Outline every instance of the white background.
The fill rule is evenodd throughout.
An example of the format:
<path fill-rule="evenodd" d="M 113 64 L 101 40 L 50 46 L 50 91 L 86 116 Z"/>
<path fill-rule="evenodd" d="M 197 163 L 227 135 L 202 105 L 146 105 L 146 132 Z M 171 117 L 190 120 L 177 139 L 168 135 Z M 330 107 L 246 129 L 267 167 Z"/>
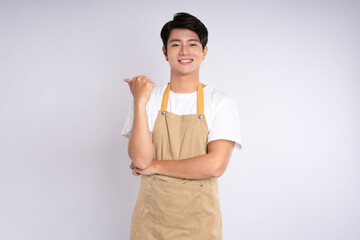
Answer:
<path fill-rule="evenodd" d="M 0 7 L 0 239 L 9 240 L 111 240 L 128 238 L 130 220 L 138 189 L 139 179 L 130 174 L 127 152 L 127 140 L 120 135 L 126 116 L 131 96 L 123 78 L 146 73 L 157 85 L 169 81 L 169 67 L 161 52 L 160 28 L 178 11 L 187 11 L 202 20 L 209 30 L 209 54 L 202 66 L 201 81 L 229 94 L 237 100 L 240 114 L 243 149 L 231 159 L 228 169 L 219 180 L 225 240 L 338 240 L 360 240 L 360 123 L 360 1 L 207 1 L 203 0 L 161 1 L 0 1 Z"/>

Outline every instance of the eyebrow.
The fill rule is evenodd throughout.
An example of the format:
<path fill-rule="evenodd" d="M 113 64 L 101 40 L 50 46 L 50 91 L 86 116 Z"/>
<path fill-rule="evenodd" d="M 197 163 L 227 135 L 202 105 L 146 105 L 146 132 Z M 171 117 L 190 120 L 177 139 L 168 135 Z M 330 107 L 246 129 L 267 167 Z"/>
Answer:
<path fill-rule="evenodd" d="M 178 39 L 173 39 L 169 41 L 169 43 L 176 42 L 180 42 L 180 40 Z M 197 39 L 191 39 L 187 40 L 188 42 L 191 41 L 201 42 Z"/>

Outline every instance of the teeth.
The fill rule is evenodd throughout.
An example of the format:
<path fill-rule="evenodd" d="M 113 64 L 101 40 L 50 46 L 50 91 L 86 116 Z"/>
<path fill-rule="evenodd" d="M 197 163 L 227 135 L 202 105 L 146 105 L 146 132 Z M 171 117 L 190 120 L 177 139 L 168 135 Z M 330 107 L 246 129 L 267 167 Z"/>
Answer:
<path fill-rule="evenodd" d="M 191 62 L 193 60 L 178 60 L 181 62 Z"/>

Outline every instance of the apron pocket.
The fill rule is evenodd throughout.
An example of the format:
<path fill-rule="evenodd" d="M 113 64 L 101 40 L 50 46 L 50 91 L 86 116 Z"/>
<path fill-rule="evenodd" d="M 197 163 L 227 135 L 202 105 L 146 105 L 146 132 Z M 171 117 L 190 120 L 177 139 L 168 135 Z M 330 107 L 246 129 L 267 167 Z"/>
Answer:
<path fill-rule="evenodd" d="M 169 182 L 156 179 L 153 188 L 152 210 L 155 227 L 154 230 L 161 233 L 162 235 L 173 236 L 177 235 L 186 236 L 190 236 L 200 231 L 201 225 L 201 215 L 203 211 L 203 195 L 204 187 L 201 183 L 191 182 L 191 184 L 187 183 L 183 183 Z"/>

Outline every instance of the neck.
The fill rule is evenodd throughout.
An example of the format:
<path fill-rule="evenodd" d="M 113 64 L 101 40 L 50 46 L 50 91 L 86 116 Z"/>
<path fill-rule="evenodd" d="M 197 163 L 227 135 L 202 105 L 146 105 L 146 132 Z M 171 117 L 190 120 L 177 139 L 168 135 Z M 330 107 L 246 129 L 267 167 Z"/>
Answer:
<path fill-rule="evenodd" d="M 170 81 L 170 88 L 172 92 L 179 93 L 189 93 L 197 91 L 197 89 L 199 81 L 199 74 L 187 75 L 185 75 L 179 76 L 172 73 L 171 72 Z"/>

